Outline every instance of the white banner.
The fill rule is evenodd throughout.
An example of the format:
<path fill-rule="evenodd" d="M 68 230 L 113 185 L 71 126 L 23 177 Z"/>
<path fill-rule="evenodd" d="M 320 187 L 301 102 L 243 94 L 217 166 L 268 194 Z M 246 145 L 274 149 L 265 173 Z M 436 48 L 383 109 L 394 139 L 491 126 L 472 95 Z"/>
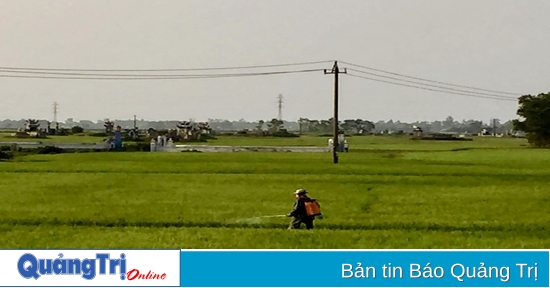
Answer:
<path fill-rule="evenodd" d="M 172 287 L 180 287 L 180 250 L 0 250 L 0 287 L 19 287 L 24 286 L 28 287 L 93 286 L 104 286 L 113 287 L 119 286 Z"/>

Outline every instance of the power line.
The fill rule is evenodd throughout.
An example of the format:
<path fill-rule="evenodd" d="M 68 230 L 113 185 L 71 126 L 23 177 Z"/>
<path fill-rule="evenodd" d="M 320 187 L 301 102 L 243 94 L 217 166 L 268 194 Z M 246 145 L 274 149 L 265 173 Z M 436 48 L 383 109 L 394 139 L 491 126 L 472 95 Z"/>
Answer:
<path fill-rule="evenodd" d="M 413 81 L 405 80 L 393 77 L 381 75 L 380 74 L 372 73 L 354 69 L 352 68 L 347 68 L 351 71 L 353 71 L 370 75 L 386 78 L 405 82 L 422 85 L 439 88 L 445 89 L 453 91 L 476 94 L 477 95 L 494 96 L 513 99 L 517 99 L 517 97 L 508 96 L 504 96 L 498 95 L 479 92 L 474 92 L 463 90 L 441 86 L 429 84 Z"/>
<path fill-rule="evenodd" d="M 194 77 L 217 76 L 224 76 L 241 75 L 247 73 L 215 74 L 159 74 L 155 75 L 147 74 L 100 74 L 78 73 L 54 72 L 48 72 L 26 71 L 22 72 L 16 71 L 11 71 L 0 69 L 0 72 L 9 73 L 21 73 L 30 74 L 53 75 L 57 75 L 80 76 L 91 76 L 114 77 Z M 265 72 L 255 72 L 247 74 L 262 73 L 267 73 Z M 318 69 L 313 71 L 318 71 L 322 69 Z M 269 73 L 274 73 L 278 71 L 273 72 L 266 72 Z M 298 71 L 303 71 L 302 69 Z"/>
<path fill-rule="evenodd" d="M 451 86 L 466 88 L 474 90 L 477 90 L 489 92 L 493 92 L 503 94 L 513 95 L 516 96 L 521 94 L 519 93 L 515 93 L 492 90 L 491 90 L 479 88 L 467 86 L 459 85 L 443 82 L 426 79 L 417 77 L 409 76 L 402 74 L 386 71 L 369 67 L 342 61 L 339 62 L 348 65 L 362 68 L 366 69 L 385 73 L 399 76 L 429 82 L 442 84 L 446 85 Z"/>
<path fill-rule="evenodd" d="M 308 72 L 319 71 L 314 69 L 310 70 L 270 72 L 239 73 L 235 74 L 211 74 L 189 75 L 179 75 L 175 74 L 169 75 L 164 74 L 156 75 L 130 74 L 104 74 L 74 73 L 46 72 L 49 71 L 78 71 L 131 72 L 147 71 L 151 72 L 156 71 L 204 71 L 219 70 L 246 69 L 293 66 L 325 63 L 330 61 L 312 61 L 305 62 L 278 64 L 245 66 L 225 67 L 163 69 L 98 69 L 78 69 L 56 68 L 33 68 L 11 67 L 0 67 L 0 72 L 10 74 L 0 74 L 0 77 L 11 78 L 59 79 L 76 80 L 90 79 L 91 80 L 145 80 L 156 79 L 160 80 L 179 79 L 212 78 L 231 77 L 254 76 Z M 395 75 L 408 78 L 447 85 L 466 88 L 474 90 L 486 91 L 496 93 L 514 95 L 520 95 L 515 93 L 497 91 L 447 83 L 420 78 L 382 70 L 342 61 L 340 62 L 348 65 Z M 350 68 L 352 70 L 357 72 L 390 79 L 422 85 L 462 92 L 490 96 L 505 97 L 484 93 L 467 91 L 422 83 L 400 79 Z M 59 77 L 43 76 L 13 75 L 13 73 L 26 74 L 60 75 L 69 76 L 101 76 L 99 77 Z"/>
<path fill-rule="evenodd" d="M 443 90 L 439 90 L 428 88 L 399 83 L 388 81 L 377 79 L 361 76 L 349 73 L 346 74 L 353 77 L 355 77 L 370 80 L 380 82 L 403 86 L 426 90 L 451 94 L 467 96 L 471 97 L 482 98 L 498 100 L 511 101 L 517 101 L 517 99 L 505 98 L 502 97 L 504 96 L 492 96 L 474 95 L 462 93 L 445 91 Z"/>
<path fill-rule="evenodd" d="M 223 67 L 196 68 L 186 68 L 164 69 L 80 69 L 58 68 L 38 68 L 8 67 L 4 67 L 0 66 L 0 69 L 13 70 L 25 70 L 48 71 L 78 71 L 85 72 L 83 71 L 100 72 L 152 72 L 159 71 L 157 72 L 168 71 L 197 71 L 220 70 L 247 69 L 262 68 L 278 67 L 295 66 L 317 64 L 322 64 L 330 62 L 334 62 L 331 59 L 326 61 L 315 61 L 305 62 L 291 63 L 279 64 L 259 65 L 245 66 Z"/>
<path fill-rule="evenodd" d="M 263 72 L 241 73 L 211 74 L 173 74 L 169 75 L 165 74 L 155 75 L 133 74 L 102 74 L 55 72 L 47 72 L 50 71 L 107 71 L 111 72 L 122 71 L 196 71 L 219 70 L 242 69 L 291 66 L 325 63 L 331 61 L 314 61 L 310 62 L 264 65 L 229 67 L 205 68 L 165 69 L 120 70 L 112 69 L 72 69 L 52 68 L 53 69 L 42 68 L 0 67 L 0 73 L 11 73 L 9 74 L 0 74 L 0 77 L 9 78 L 59 79 L 66 80 L 156 80 L 183 79 L 205 79 L 235 77 L 255 76 L 311 72 L 320 71 L 324 69 L 311 69 Z M 509 96 L 503 96 L 477 92 L 473 92 L 406 80 L 401 79 L 350 68 L 348 69 L 356 72 L 415 84 L 440 88 L 453 91 L 464 92 L 460 93 L 445 91 L 387 81 L 350 74 L 348 75 L 369 80 L 426 90 L 473 97 L 502 100 L 517 101 L 517 98 L 513 98 Z M 340 62 L 349 65 L 396 75 L 403 77 L 430 82 L 439 83 L 451 86 L 462 87 L 475 90 L 514 95 L 519 95 L 514 93 L 497 91 L 471 87 L 430 80 L 376 69 L 347 62 Z M 50 76 L 22 75 L 13 75 L 13 73 L 26 74 L 55 75 L 62 75 L 58 77 Z M 100 77 L 66 77 L 68 76 L 102 76 Z"/>
<path fill-rule="evenodd" d="M 78 79 L 85 80 L 83 79 L 96 80 L 155 80 L 178 79 L 194 79 L 217 78 L 240 77 L 252 76 L 273 75 L 281 74 L 302 73 L 323 71 L 323 69 L 307 69 L 303 70 L 296 70 L 278 71 L 266 72 L 244 73 L 220 74 L 206 74 L 184 75 L 151 75 L 148 77 L 121 77 L 121 75 L 111 75 L 117 77 L 66 77 L 40 76 L 18 75 L 6 75 L 0 74 L 0 77 L 17 78 L 24 78 L 47 79 L 58 79 L 69 80 Z"/>

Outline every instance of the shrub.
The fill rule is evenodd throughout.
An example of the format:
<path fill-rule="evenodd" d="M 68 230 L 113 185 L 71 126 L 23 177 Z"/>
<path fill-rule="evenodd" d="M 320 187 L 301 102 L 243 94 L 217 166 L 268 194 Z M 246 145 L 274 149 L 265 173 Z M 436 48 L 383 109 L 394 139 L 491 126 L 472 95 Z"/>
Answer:
<path fill-rule="evenodd" d="M 77 134 L 85 132 L 83 131 L 85 130 L 81 127 L 79 126 L 75 126 L 71 128 L 71 132 L 74 134 Z"/>
<path fill-rule="evenodd" d="M 42 147 L 37 149 L 37 154 L 60 154 L 65 152 L 64 149 L 53 146 L 45 146 L 47 147 Z"/>
<path fill-rule="evenodd" d="M 10 160 L 14 157 L 13 156 L 11 153 L 7 152 L 0 151 L 0 161 L 6 160 Z"/>
<path fill-rule="evenodd" d="M 67 136 L 71 134 L 71 131 L 68 129 L 64 128 L 60 128 L 60 129 L 56 131 L 56 135 L 59 136 Z"/>
<path fill-rule="evenodd" d="M 271 135 L 274 137 L 294 138 L 300 137 L 299 135 L 286 131 L 277 131 L 279 132 L 275 132 Z"/>
<path fill-rule="evenodd" d="M 148 143 L 131 143 L 123 146 L 123 151 L 132 152 L 149 152 L 150 150 L 150 144 Z"/>

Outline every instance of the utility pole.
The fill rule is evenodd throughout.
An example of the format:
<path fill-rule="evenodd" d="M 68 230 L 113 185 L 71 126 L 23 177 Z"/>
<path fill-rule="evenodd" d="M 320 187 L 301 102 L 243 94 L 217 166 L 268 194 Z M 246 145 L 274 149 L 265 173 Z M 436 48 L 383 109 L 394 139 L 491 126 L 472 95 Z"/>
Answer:
<path fill-rule="evenodd" d="M 324 69 L 324 74 L 335 74 L 334 91 L 334 114 L 333 119 L 334 131 L 333 146 L 332 151 L 333 159 L 333 163 L 336 164 L 338 163 L 338 155 L 337 151 L 338 143 L 339 128 L 338 117 L 338 77 L 339 73 L 347 73 L 347 71 L 344 67 L 344 71 L 340 71 L 337 64 L 336 60 L 333 67 L 331 71 L 327 71 L 327 69 Z"/>
<path fill-rule="evenodd" d="M 279 93 L 278 100 L 278 117 L 279 121 L 282 121 L 282 110 L 283 96 L 280 94 Z"/>

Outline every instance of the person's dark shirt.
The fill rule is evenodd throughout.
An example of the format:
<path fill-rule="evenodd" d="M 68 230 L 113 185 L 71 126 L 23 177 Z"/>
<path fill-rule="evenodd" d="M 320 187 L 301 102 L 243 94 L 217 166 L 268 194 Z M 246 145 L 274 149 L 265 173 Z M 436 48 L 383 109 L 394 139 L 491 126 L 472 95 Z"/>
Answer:
<path fill-rule="evenodd" d="M 293 217 L 308 217 L 305 206 L 305 202 L 312 199 L 306 196 L 304 196 L 302 197 L 297 198 L 292 209 L 292 210 L 289 215 Z"/>

